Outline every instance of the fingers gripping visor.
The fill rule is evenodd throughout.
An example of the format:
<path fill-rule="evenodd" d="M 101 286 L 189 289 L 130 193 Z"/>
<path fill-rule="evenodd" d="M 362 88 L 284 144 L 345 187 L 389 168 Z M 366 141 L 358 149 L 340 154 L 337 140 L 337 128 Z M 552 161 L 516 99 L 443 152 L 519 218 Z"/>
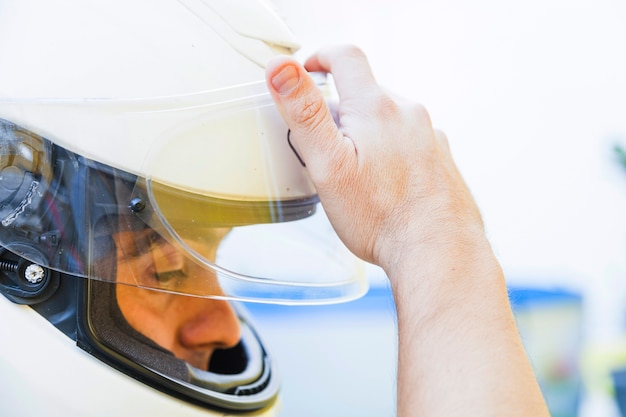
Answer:
<path fill-rule="evenodd" d="M 290 145 L 288 131 L 260 84 L 247 86 L 245 95 L 238 89 L 155 99 L 121 100 L 60 100 L 2 101 L 0 109 L 0 245 L 44 267 L 82 277 L 195 296 L 281 303 L 326 303 L 356 298 L 367 291 L 360 264 L 336 237 L 321 208 L 314 189 L 299 158 Z"/>

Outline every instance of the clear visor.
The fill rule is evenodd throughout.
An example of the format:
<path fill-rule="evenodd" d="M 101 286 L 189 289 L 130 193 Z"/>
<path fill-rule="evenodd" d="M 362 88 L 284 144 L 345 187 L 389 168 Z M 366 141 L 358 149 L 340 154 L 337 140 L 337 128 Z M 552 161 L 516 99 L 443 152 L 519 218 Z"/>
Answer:
<path fill-rule="evenodd" d="M 303 165 L 291 146 L 287 129 L 262 85 L 247 86 L 243 99 L 239 89 L 187 96 L 145 100 L 49 100 L 0 102 L 0 117 L 11 119 L 0 125 L 0 244 L 37 264 L 69 274 L 179 294 L 274 303 L 326 303 L 355 299 L 368 290 L 361 263 L 341 243 L 327 220 Z M 102 159 L 94 157 L 102 147 L 109 148 Z M 138 151 L 130 156 L 123 151 L 129 147 Z M 90 129 L 71 127 L 88 122 Z"/>

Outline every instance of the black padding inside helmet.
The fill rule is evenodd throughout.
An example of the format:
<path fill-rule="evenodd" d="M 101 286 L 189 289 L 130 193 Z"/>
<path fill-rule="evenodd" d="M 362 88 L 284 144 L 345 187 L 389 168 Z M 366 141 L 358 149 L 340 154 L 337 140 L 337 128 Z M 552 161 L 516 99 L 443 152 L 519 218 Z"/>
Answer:
<path fill-rule="evenodd" d="M 115 350 L 124 354 L 127 358 L 136 363 L 182 381 L 188 381 L 188 374 L 185 362 L 177 358 L 171 353 L 137 331 L 127 322 L 119 308 L 116 300 L 114 283 L 92 281 L 91 285 L 89 313 L 91 322 L 98 338 L 104 343 Z"/>

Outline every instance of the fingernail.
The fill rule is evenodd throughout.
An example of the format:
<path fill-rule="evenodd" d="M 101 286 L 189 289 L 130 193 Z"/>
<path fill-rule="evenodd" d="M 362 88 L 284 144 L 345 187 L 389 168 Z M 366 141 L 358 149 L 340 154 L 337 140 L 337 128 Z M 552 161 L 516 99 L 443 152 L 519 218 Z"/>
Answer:
<path fill-rule="evenodd" d="M 297 69 L 292 65 L 286 65 L 271 79 L 271 83 L 274 89 L 280 94 L 286 94 L 298 85 L 299 81 L 299 73 Z"/>

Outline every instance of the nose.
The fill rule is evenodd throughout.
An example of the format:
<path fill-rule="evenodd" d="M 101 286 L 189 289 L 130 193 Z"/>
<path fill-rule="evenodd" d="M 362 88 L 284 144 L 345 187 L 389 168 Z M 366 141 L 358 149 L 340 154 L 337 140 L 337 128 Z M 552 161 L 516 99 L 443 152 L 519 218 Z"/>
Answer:
<path fill-rule="evenodd" d="M 179 342 L 184 348 L 192 350 L 211 350 L 219 348 L 229 348 L 234 346 L 240 341 L 240 325 L 239 320 L 233 308 L 228 301 L 223 300 L 209 299 L 190 297 L 185 297 L 187 300 L 184 307 L 186 311 L 187 319 L 179 328 Z"/>

